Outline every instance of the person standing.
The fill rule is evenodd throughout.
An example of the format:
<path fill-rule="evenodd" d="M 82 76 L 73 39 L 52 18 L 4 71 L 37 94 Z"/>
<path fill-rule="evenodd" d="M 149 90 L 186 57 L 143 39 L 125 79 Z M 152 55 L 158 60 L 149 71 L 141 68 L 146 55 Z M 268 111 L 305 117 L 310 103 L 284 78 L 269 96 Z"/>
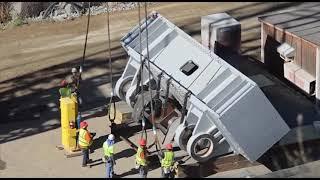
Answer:
<path fill-rule="evenodd" d="M 83 121 L 80 124 L 80 128 L 79 132 L 78 143 L 79 146 L 82 151 L 83 155 L 82 167 L 86 167 L 89 162 L 90 164 L 91 159 L 89 159 L 89 149 L 92 144 L 93 140 L 93 137 L 87 129 L 88 125 L 87 122 Z"/>
<path fill-rule="evenodd" d="M 59 89 L 60 97 L 62 98 L 66 97 L 70 97 L 71 95 L 71 89 L 68 84 L 66 80 L 63 80 L 63 82 L 62 80 L 60 84 L 61 88 Z"/>
<path fill-rule="evenodd" d="M 79 107 L 81 107 L 82 103 L 82 99 L 80 95 L 80 89 L 79 87 L 81 79 L 82 81 L 81 74 L 81 70 L 79 73 L 76 68 L 72 68 L 71 73 L 72 71 L 71 82 L 71 92 L 75 94 L 76 94 L 77 100 Z"/>
<path fill-rule="evenodd" d="M 173 147 L 171 143 L 170 143 L 166 145 L 166 150 L 162 155 L 161 163 L 162 177 L 165 178 L 174 178 L 174 158 Z"/>
<path fill-rule="evenodd" d="M 144 139 L 140 139 L 139 144 L 139 146 L 136 155 L 136 169 L 139 169 L 139 173 L 142 179 L 147 177 L 147 170 L 148 172 L 147 166 L 146 147 L 146 140 Z"/>
<path fill-rule="evenodd" d="M 116 165 L 116 163 L 114 157 L 114 140 L 115 138 L 113 134 L 109 134 L 108 139 L 104 142 L 103 146 L 105 162 L 106 162 L 106 168 L 107 178 L 112 178 L 114 173 L 114 165 Z"/>
<path fill-rule="evenodd" d="M 78 93 L 79 86 L 81 78 L 80 73 L 79 74 L 76 68 L 72 68 L 71 73 L 72 71 L 71 82 L 70 84 L 72 85 L 72 92 L 74 92 Z"/>

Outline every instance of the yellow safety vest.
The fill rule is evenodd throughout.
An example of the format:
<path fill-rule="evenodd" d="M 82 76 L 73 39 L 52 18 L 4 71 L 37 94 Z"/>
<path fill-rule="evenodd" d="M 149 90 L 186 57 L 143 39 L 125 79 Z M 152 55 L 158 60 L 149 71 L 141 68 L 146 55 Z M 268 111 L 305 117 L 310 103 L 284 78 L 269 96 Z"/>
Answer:
<path fill-rule="evenodd" d="M 113 155 L 114 151 L 114 146 L 112 145 L 109 147 L 107 142 L 104 142 L 103 147 L 104 151 L 104 155 L 108 157 L 111 157 L 109 156 Z"/>
<path fill-rule="evenodd" d="M 87 130 L 86 130 L 82 128 L 79 130 L 79 135 L 78 142 L 79 146 L 85 148 L 89 147 L 92 143 L 92 140 L 91 142 L 87 142 L 87 140 L 85 138 L 86 134 L 88 133 Z"/>
<path fill-rule="evenodd" d="M 71 88 L 65 87 L 64 88 L 60 88 L 59 91 L 61 97 L 70 97 L 71 95 Z"/>
<path fill-rule="evenodd" d="M 170 167 L 174 165 L 174 153 L 171 151 L 167 151 L 165 152 L 164 153 L 164 157 L 161 161 L 161 167 Z"/>
<path fill-rule="evenodd" d="M 146 164 L 146 160 L 144 156 L 145 156 L 144 152 L 145 153 L 143 149 L 139 146 L 136 154 L 136 164 L 143 166 L 144 166 L 148 165 Z M 144 157 L 141 157 L 142 156 Z"/>

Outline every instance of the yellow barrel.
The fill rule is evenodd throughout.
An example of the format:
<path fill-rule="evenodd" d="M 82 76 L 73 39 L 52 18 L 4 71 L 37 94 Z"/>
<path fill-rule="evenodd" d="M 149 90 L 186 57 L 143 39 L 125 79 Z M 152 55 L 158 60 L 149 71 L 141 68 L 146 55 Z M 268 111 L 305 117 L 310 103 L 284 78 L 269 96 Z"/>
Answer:
<path fill-rule="evenodd" d="M 76 101 L 73 100 L 75 99 L 68 97 L 63 97 L 65 98 L 60 98 L 61 119 L 61 123 L 62 135 L 61 133 L 62 141 L 62 145 L 65 147 L 63 148 L 70 151 L 76 147 L 76 137 L 75 139 L 76 133 L 76 128 L 70 128 L 70 123 L 76 124 L 77 110 L 77 105 Z"/>
<path fill-rule="evenodd" d="M 77 95 L 74 93 L 71 94 L 71 99 L 77 103 Z"/>

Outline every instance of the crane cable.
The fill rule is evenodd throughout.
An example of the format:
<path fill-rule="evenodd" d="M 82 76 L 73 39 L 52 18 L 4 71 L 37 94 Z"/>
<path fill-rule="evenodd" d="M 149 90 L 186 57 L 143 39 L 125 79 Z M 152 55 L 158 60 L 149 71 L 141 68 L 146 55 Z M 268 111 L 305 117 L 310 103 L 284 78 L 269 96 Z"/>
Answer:
<path fill-rule="evenodd" d="M 145 119 L 143 115 L 144 115 L 144 109 L 145 111 L 144 104 L 144 98 L 143 79 L 143 73 L 144 59 L 142 57 L 142 46 L 141 29 L 141 17 L 140 6 L 140 2 L 138 2 L 138 13 L 139 19 L 138 17 L 139 25 L 139 39 L 140 47 L 139 45 L 140 56 L 140 60 L 141 64 L 140 68 L 140 72 L 138 76 L 141 84 L 141 92 L 142 108 L 143 108 L 142 111 L 143 112 L 141 116 L 138 118 L 141 118 L 142 124 L 141 139 L 142 139 L 144 134 L 145 134 L 145 138 L 147 142 L 147 135 L 145 127 Z M 137 82 L 137 87 L 139 84 L 139 82 Z"/>
<path fill-rule="evenodd" d="M 108 37 L 108 45 L 109 63 L 110 76 L 111 92 L 110 99 L 108 107 L 109 120 L 111 121 L 111 126 L 113 125 L 116 115 L 116 108 L 114 98 L 113 75 L 112 69 L 111 54 L 111 50 L 110 33 L 110 25 L 109 4 L 107 1 L 107 16 L 108 22 L 107 20 Z M 111 118 L 111 104 L 113 104 L 113 118 Z"/>
<path fill-rule="evenodd" d="M 90 1 L 88 4 L 89 10 L 88 14 L 87 23 L 86 33 L 84 46 L 82 59 L 81 64 L 79 68 L 79 70 L 80 74 L 78 79 L 77 80 L 77 85 L 79 88 L 80 83 L 81 75 L 83 71 L 83 67 L 84 65 L 86 52 L 87 44 L 88 35 L 90 22 L 90 13 L 91 15 L 90 6 Z"/>
<path fill-rule="evenodd" d="M 162 154 L 161 146 L 159 144 L 158 138 L 156 133 L 156 129 L 154 117 L 154 112 L 152 98 L 151 80 L 151 74 L 149 54 L 148 39 L 148 31 L 147 14 L 147 2 L 145 2 L 145 14 L 146 32 L 146 42 L 147 56 L 148 64 L 149 86 L 150 95 L 151 99 L 151 104 L 150 102 L 151 108 L 151 117 L 152 121 L 153 131 L 155 137 L 155 141 L 156 149 L 158 154 L 158 158 L 160 156 L 159 153 L 160 150 L 161 154 Z M 161 148 L 158 148 L 158 144 L 160 147 Z"/>
<path fill-rule="evenodd" d="M 85 42 L 84 47 L 82 60 L 81 65 L 79 70 L 80 74 L 80 78 L 81 76 L 82 71 L 83 73 L 83 68 L 85 60 L 86 51 L 87 47 L 87 42 L 89 29 L 90 21 L 91 12 L 90 5 L 90 1 L 88 4 L 88 10 L 89 8 L 88 12 L 87 25 L 85 40 Z M 79 82 L 77 83 L 80 83 L 80 81 L 78 80 Z"/>

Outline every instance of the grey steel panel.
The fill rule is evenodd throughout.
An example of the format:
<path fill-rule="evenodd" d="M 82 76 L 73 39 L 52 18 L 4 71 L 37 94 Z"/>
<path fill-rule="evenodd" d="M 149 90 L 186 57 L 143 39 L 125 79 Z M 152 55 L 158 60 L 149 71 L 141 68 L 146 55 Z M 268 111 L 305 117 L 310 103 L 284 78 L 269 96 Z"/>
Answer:
<path fill-rule="evenodd" d="M 158 75 L 161 71 L 165 73 L 162 78 L 161 87 L 164 91 L 165 82 L 170 76 L 173 78 L 170 88 L 170 95 L 177 99 L 182 106 L 184 98 L 187 91 L 193 92 L 188 100 L 187 105 L 188 112 L 183 123 L 178 126 L 175 136 L 175 140 L 182 149 L 187 148 L 189 154 L 194 157 L 192 148 L 195 142 L 201 137 L 208 137 L 215 142 L 219 152 L 214 152 L 213 155 L 228 153 L 232 150 L 236 154 L 241 154 L 251 161 L 256 160 L 284 135 L 290 130 L 278 113 L 267 99 L 254 81 L 247 77 L 206 48 L 193 39 L 188 35 L 159 14 L 152 22 L 153 26 L 147 27 L 152 29 L 149 34 L 149 45 L 151 65 L 150 69 L 145 69 L 144 76 L 149 70 L 156 81 Z M 138 26 L 130 31 L 131 35 L 127 35 L 120 40 L 124 47 L 132 59 L 128 62 L 131 66 L 124 70 L 129 72 L 124 72 L 119 83 L 125 79 L 124 75 L 136 72 L 132 68 L 139 68 L 140 55 L 137 51 L 137 37 L 136 33 Z M 199 68 L 188 76 L 181 72 L 180 68 L 191 59 Z M 192 130 L 192 135 L 186 144 L 185 140 L 181 141 L 183 134 L 183 124 L 188 125 L 189 128 L 194 127 Z M 136 79 L 138 73 L 136 73 L 127 94 L 125 98 L 128 104 L 132 103 L 129 97 L 134 92 Z M 133 48 L 124 42 L 130 42 Z M 145 47 L 142 55 L 146 55 Z"/>

